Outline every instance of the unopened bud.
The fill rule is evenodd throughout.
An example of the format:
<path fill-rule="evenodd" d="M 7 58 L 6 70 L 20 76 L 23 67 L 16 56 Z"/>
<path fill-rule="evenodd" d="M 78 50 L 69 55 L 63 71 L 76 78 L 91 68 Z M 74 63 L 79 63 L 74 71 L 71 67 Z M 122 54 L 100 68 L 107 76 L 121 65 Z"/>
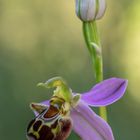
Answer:
<path fill-rule="evenodd" d="M 79 18 L 83 21 L 91 21 L 102 18 L 105 12 L 106 8 L 106 0 L 75 0 L 76 4 L 76 13 Z"/>

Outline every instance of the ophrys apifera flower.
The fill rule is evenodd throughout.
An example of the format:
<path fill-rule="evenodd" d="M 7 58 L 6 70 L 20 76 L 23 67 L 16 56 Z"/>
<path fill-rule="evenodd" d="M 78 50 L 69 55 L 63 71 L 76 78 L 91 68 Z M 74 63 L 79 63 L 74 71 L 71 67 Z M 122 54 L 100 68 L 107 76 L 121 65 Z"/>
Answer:
<path fill-rule="evenodd" d="M 51 99 L 43 102 L 39 104 L 37 103 L 31 103 L 31 107 L 35 113 L 36 116 L 34 120 L 32 120 L 28 126 L 27 131 L 27 136 L 28 140 L 66 140 L 68 137 L 72 129 L 80 136 L 82 140 L 114 140 L 113 134 L 111 128 L 108 123 L 96 114 L 89 106 L 94 106 L 96 107 L 109 105 L 120 99 L 123 95 L 126 89 L 127 85 L 127 80 L 122 79 L 118 78 L 112 78 L 105 80 L 100 83 L 96 85 L 89 91 L 85 93 L 81 94 L 76 93 L 71 90 L 63 79 L 59 77 L 56 77 L 49 80 L 45 83 L 38 84 L 47 88 L 51 88 L 55 87 L 56 88 Z"/>

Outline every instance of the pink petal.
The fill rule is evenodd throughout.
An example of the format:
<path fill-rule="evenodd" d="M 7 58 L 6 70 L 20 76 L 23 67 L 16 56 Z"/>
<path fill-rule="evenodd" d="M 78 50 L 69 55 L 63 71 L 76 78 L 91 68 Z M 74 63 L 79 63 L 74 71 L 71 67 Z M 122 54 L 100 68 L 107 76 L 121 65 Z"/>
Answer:
<path fill-rule="evenodd" d="M 110 127 L 104 120 L 93 112 L 88 106 L 88 105 L 81 100 L 76 108 L 72 109 L 71 113 L 71 117 L 73 121 L 73 129 L 82 139 L 83 140 L 114 140 L 114 139 L 111 128 Z"/>
<path fill-rule="evenodd" d="M 82 95 L 81 99 L 85 101 L 88 105 L 95 106 L 106 106 L 111 104 L 115 102 L 121 98 L 124 94 L 126 90 L 128 82 L 128 81 L 123 79 L 117 78 L 111 78 L 106 80 L 105 80 L 100 83 L 96 85 L 89 91 L 83 94 Z"/>

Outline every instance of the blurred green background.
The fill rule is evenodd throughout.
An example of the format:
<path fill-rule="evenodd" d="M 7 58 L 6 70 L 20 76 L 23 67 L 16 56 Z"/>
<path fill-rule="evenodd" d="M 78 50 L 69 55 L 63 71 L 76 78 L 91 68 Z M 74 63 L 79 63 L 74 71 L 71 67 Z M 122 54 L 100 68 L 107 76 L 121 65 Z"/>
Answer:
<path fill-rule="evenodd" d="M 60 0 L 0 0 L 0 114 L 0 140 L 26 140 L 25 131 L 28 123 L 34 116 L 32 112 L 29 108 L 29 103 L 33 101 L 35 102 L 39 102 L 46 99 L 51 96 L 50 92 L 52 91 L 36 87 L 37 82 L 43 82 L 52 77 L 59 75 L 66 79 L 72 89 L 77 92 L 83 92 L 91 88 L 95 82 L 94 76 L 93 75 L 90 57 L 84 42 L 81 29 L 81 23 L 75 15 L 74 6 L 74 1 Z M 103 19 L 98 22 L 101 37 L 103 46 L 104 64 L 104 79 L 114 76 L 129 79 L 129 86 L 125 95 L 120 101 L 108 107 L 109 122 L 113 130 L 116 140 L 140 140 L 140 79 L 140 0 L 107 0 L 108 6 L 106 13 Z M 69 140 L 77 140 L 76 136 L 74 134 L 70 136 Z"/>

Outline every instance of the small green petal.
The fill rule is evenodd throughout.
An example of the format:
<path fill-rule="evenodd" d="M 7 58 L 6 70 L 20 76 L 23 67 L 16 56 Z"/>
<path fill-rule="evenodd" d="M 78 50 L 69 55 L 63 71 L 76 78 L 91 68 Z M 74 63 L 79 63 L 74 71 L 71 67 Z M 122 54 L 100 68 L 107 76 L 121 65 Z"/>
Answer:
<path fill-rule="evenodd" d="M 55 77 L 51 79 L 50 79 L 44 83 L 40 83 L 36 86 L 39 86 L 47 88 L 56 88 L 56 90 L 54 92 L 53 96 L 57 96 L 64 99 L 65 101 L 70 102 L 72 98 L 72 93 L 71 89 L 67 86 L 66 82 L 60 77 Z"/>
<path fill-rule="evenodd" d="M 77 94 L 73 96 L 72 102 L 72 106 L 75 107 L 77 106 L 79 101 L 80 101 L 81 97 L 81 95 L 79 94 Z"/>
<path fill-rule="evenodd" d="M 40 114 L 42 111 L 48 108 L 48 106 L 38 103 L 31 103 L 30 106 L 31 109 L 36 112 Z"/>

